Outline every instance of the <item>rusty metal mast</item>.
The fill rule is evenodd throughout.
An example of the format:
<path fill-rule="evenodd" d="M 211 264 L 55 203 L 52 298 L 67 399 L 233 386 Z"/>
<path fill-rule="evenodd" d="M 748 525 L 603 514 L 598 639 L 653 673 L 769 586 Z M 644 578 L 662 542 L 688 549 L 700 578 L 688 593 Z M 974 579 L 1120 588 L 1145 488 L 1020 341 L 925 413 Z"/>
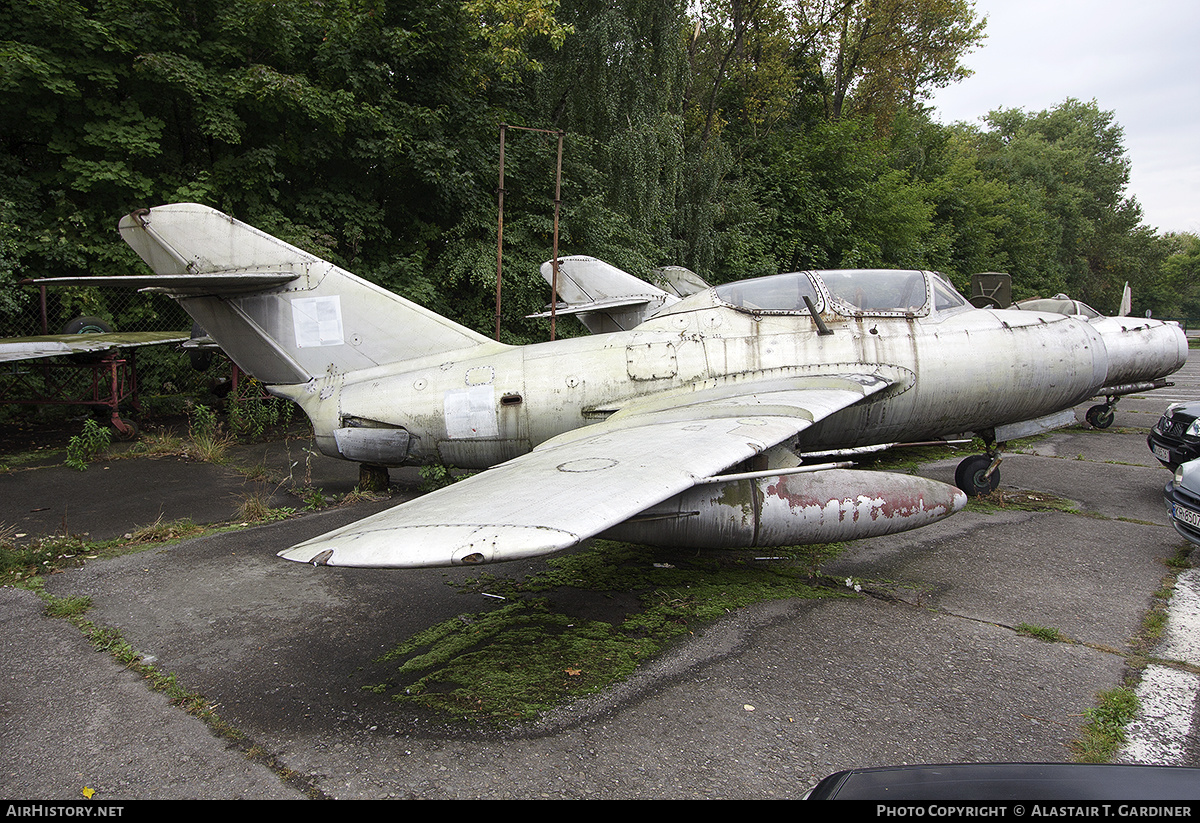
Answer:
<path fill-rule="evenodd" d="M 553 237 L 552 246 L 551 321 L 550 340 L 555 339 L 558 271 L 558 241 L 561 200 L 561 183 L 563 144 L 564 132 L 515 126 L 500 123 L 500 134 L 498 205 L 497 264 L 495 313 L 495 337 L 498 342 L 500 338 L 503 244 L 505 150 L 506 132 L 510 128 L 522 131 L 557 135 L 557 159 L 554 204 Z"/>

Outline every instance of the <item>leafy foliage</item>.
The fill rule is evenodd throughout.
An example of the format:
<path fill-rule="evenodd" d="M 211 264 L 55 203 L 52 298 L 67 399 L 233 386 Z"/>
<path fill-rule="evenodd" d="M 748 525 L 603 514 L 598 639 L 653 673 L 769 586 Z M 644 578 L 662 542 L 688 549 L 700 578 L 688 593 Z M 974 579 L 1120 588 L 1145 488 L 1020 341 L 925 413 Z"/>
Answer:
<path fill-rule="evenodd" d="M 996 111 L 982 127 L 936 125 L 923 107 L 930 91 L 966 76 L 962 59 L 983 37 L 983 25 L 965 0 L 700 0 L 433 0 L 415 5 L 392 0 L 28 0 L 0 9 L 0 107 L 20 115 L 0 122 L 0 327 L 34 310 L 34 295 L 9 287 L 24 276 L 132 274 L 142 265 L 112 230 L 116 219 L 135 208 L 185 200 L 210 204 L 488 334 L 494 328 L 498 132 L 501 122 L 563 132 L 560 252 L 593 254 L 641 276 L 656 266 L 682 263 L 714 282 L 810 266 L 922 266 L 942 269 L 961 285 L 977 270 L 1010 271 L 1019 296 L 1065 290 L 1108 309 L 1127 279 L 1146 309 L 1193 312 L 1186 242 L 1156 237 L 1125 193 L 1129 171 L 1120 128 L 1099 106 L 1070 100 L 1047 112 Z M 550 256 L 556 155 L 554 134 L 512 133 L 506 154 L 503 338 L 517 343 L 545 339 L 544 325 L 523 319 L 550 300 L 536 268 Z M 112 316 L 105 295 L 77 290 L 90 315 Z"/>
<path fill-rule="evenodd" d="M 970 75 L 959 59 L 982 41 L 984 23 L 975 19 L 971 3 L 963 0 L 817 0 L 797 5 L 799 35 L 811 46 L 811 69 L 826 115 L 837 120 L 851 113 L 870 114 L 886 123 L 899 111 L 912 108 L 933 91 Z"/>
<path fill-rule="evenodd" d="M 89 462 L 105 452 L 111 444 L 112 431 L 108 428 L 101 426 L 94 420 L 90 418 L 86 420 L 81 434 L 70 438 L 67 446 L 65 464 L 80 471 L 86 470 Z"/>

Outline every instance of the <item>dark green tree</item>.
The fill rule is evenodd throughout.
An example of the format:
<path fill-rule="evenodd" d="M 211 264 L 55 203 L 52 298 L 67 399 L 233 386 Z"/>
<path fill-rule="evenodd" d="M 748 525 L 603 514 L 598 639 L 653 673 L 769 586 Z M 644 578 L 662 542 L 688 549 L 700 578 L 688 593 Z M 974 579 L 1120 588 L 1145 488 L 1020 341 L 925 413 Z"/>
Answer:
<path fill-rule="evenodd" d="M 1138 292 L 1133 293 L 1136 308 L 1152 308 L 1158 314 L 1169 317 L 1189 318 L 1193 327 L 1200 318 L 1200 237 L 1190 233 L 1171 233 L 1159 238 L 1162 261 L 1157 278 L 1147 286 L 1140 302 Z"/>
<path fill-rule="evenodd" d="M 1142 211 L 1134 199 L 1126 194 L 1129 177 L 1129 161 L 1124 152 L 1123 133 L 1111 112 L 1102 112 L 1096 104 L 1069 99 L 1056 108 L 1031 115 L 1019 110 L 1000 110 L 990 114 L 975 143 L 980 166 L 989 179 L 1003 181 L 1025 201 L 1029 209 L 1043 212 L 1052 254 L 1044 263 L 1043 289 L 1067 292 L 1108 312 L 1115 310 L 1125 280 L 1140 280 L 1144 256 L 1150 253 L 1150 234 L 1140 229 Z"/>

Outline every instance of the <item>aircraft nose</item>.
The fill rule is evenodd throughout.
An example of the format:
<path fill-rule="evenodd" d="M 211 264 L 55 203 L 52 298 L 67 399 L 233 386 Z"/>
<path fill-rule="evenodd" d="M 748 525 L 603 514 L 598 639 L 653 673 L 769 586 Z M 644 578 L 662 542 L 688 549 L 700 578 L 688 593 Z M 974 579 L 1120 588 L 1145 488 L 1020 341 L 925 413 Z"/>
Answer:
<path fill-rule="evenodd" d="M 1188 346 L 1186 337 L 1181 327 L 1174 322 L 1126 317 L 1109 317 L 1094 323 L 1104 341 L 1108 356 L 1108 367 L 1105 386 L 1114 386 L 1158 379 L 1173 373 L 1182 367 L 1187 360 Z"/>

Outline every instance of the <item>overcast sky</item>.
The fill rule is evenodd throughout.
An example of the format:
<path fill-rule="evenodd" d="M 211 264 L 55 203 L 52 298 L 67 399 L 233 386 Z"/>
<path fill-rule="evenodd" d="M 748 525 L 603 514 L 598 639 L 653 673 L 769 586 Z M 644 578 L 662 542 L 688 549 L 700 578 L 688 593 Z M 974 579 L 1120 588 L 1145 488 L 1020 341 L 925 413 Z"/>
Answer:
<path fill-rule="evenodd" d="M 1088 103 L 1094 100 L 1102 111 L 1110 111 L 1123 129 L 1125 149 L 1131 162 L 1131 180 L 1127 194 L 1136 198 L 1143 210 L 1143 221 L 1160 232 L 1185 231 L 1200 234 L 1200 3 L 1195 0 L 975 0 L 976 15 L 988 18 L 985 44 L 963 60 L 976 74 L 934 96 L 937 119 L 946 123 L 958 121 L 974 122 L 996 108 L 1018 108 L 1033 113 L 1056 107 L 1070 96 Z"/>

